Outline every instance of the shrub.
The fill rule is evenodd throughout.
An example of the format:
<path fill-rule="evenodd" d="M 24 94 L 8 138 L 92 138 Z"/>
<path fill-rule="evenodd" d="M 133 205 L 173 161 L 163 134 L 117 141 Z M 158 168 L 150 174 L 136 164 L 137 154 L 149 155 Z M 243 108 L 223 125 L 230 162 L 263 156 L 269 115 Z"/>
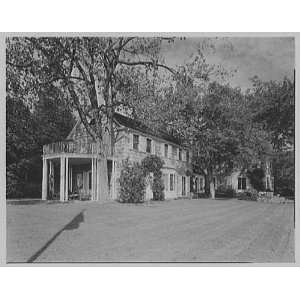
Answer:
<path fill-rule="evenodd" d="M 164 162 L 161 158 L 156 155 L 149 155 L 142 160 L 141 165 L 146 175 L 150 173 L 154 173 L 155 174 L 160 172 L 164 164 Z"/>
<path fill-rule="evenodd" d="M 164 184 L 161 176 L 154 176 L 152 186 L 153 196 L 153 200 L 159 201 L 163 201 L 165 199 L 164 194 Z"/>
<path fill-rule="evenodd" d="M 255 168 L 255 169 L 247 171 L 247 177 L 249 178 L 251 186 L 256 190 L 259 191 L 264 191 L 265 187 L 264 181 L 265 173 L 263 169 L 259 168 Z"/>
<path fill-rule="evenodd" d="M 229 198 L 234 197 L 236 196 L 236 192 L 235 191 L 231 186 L 221 185 L 216 189 L 216 197 L 224 197 Z"/>
<path fill-rule="evenodd" d="M 247 190 L 243 192 L 238 192 L 237 194 L 237 198 L 240 200 L 257 201 L 258 200 L 258 196 L 259 196 L 257 191 L 254 189 L 250 189 L 248 190 Z"/>
<path fill-rule="evenodd" d="M 131 164 L 128 159 L 123 162 L 123 167 L 121 172 L 119 181 L 120 187 L 120 202 L 127 203 L 140 203 L 144 201 L 145 192 L 146 186 L 146 182 L 143 169 L 140 164 L 136 163 Z"/>
<path fill-rule="evenodd" d="M 144 176 L 146 176 L 153 172 L 152 192 L 153 190 L 153 200 L 163 201 L 165 199 L 164 194 L 164 184 L 162 178 L 162 174 L 161 170 L 164 164 L 164 161 L 159 157 L 155 155 L 150 155 L 148 156 L 142 160 L 141 165 L 143 170 Z"/>

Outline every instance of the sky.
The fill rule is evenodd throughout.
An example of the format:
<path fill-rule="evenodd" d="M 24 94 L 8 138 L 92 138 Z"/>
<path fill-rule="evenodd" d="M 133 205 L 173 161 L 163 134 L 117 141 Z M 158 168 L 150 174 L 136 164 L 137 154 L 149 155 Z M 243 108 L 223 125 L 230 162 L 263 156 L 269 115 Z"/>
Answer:
<path fill-rule="evenodd" d="M 162 50 L 162 54 L 165 58 L 166 63 L 173 66 L 180 65 L 189 60 L 192 54 L 196 52 L 199 46 L 203 47 L 207 62 L 214 64 L 221 64 L 226 70 L 236 70 L 236 72 L 232 77 L 228 79 L 229 83 L 234 87 L 239 87 L 244 90 L 251 87 L 250 77 L 257 76 L 264 81 L 273 80 L 281 80 L 286 76 L 292 79 L 294 70 L 295 60 L 294 38 L 290 37 L 221 37 L 219 38 L 189 38 L 182 40 L 177 39 L 174 43 L 165 45 Z M 204 47 L 209 45 L 214 47 Z"/>

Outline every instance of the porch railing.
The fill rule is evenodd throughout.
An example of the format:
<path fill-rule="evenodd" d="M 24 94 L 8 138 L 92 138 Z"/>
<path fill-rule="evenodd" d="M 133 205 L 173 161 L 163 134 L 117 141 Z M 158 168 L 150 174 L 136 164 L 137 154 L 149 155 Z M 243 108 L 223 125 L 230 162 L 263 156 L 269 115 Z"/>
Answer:
<path fill-rule="evenodd" d="M 43 146 L 43 154 L 56 154 L 65 153 L 84 154 L 95 154 L 108 153 L 109 150 L 108 145 L 101 145 L 98 143 L 88 143 L 84 142 L 60 141 L 62 142 L 57 142 L 49 144 Z"/>

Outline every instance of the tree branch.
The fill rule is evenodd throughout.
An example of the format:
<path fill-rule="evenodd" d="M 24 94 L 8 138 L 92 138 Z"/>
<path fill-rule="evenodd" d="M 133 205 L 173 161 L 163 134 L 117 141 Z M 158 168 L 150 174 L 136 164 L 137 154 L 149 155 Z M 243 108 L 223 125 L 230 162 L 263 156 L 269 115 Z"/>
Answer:
<path fill-rule="evenodd" d="M 176 73 L 177 72 L 173 69 L 165 65 L 161 64 L 155 64 L 154 62 L 148 61 L 143 61 L 131 62 L 127 61 L 119 60 L 119 63 L 124 65 L 135 66 L 139 65 L 148 66 L 155 66 L 166 69 L 167 70 L 173 74 L 175 75 Z"/>

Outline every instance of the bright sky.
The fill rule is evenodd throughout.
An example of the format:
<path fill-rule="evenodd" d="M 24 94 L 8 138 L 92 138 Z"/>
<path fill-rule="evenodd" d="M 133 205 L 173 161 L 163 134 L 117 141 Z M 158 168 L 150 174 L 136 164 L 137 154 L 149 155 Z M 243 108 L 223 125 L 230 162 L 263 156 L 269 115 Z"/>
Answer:
<path fill-rule="evenodd" d="M 249 79 L 256 75 L 263 80 L 281 80 L 286 76 L 292 80 L 295 63 L 295 53 L 294 38 L 288 37 L 247 37 L 243 38 L 239 37 L 223 37 L 219 38 L 188 38 L 185 40 L 176 40 L 174 44 L 169 44 L 164 47 L 162 51 L 167 63 L 171 65 L 179 65 L 187 61 L 192 54 L 196 52 L 199 44 L 212 43 L 215 49 L 206 50 L 206 57 L 208 62 L 214 64 L 220 64 L 227 69 L 236 69 L 237 71 L 233 77 L 229 81 L 233 87 L 240 86 L 243 90 L 251 86 Z"/>

